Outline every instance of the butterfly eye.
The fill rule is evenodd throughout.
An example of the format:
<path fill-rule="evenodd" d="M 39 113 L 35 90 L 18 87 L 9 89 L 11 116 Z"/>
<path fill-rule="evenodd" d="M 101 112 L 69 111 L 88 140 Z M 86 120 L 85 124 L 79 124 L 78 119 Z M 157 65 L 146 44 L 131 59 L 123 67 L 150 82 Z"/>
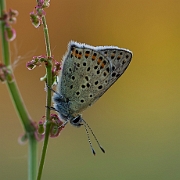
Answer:
<path fill-rule="evenodd" d="M 82 118 L 79 114 L 78 116 L 72 119 L 71 122 L 72 124 L 78 127 L 79 127 L 84 124 L 81 124 L 82 121 Z"/>

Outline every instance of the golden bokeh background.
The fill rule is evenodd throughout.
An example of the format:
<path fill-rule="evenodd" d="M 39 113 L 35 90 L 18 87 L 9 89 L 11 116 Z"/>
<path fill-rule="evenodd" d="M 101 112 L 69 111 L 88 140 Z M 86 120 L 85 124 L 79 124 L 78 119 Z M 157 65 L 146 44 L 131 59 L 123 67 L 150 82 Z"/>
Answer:
<path fill-rule="evenodd" d="M 88 144 L 87 136 L 83 127 L 78 129 L 68 125 L 58 138 L 50 139 L 42 180 L 54 179 L 79 180 L 98 180 L 103 179 L 120 180 L 180 180 L 180 174 L 180 85 L 180 1 L 174 0 L 145 1 L 141 0 L 131 1 L 109 0 L 51 0 L 50 7 L 46 9 L 46 14 L 50 37 L 52 53 L 56 60 L 60 61 L 66 51 L 68 42 L 72 40 L 89 44 L 94 46 L 103 45 L 113 45 L 133 50 L 133 60 L 124 75 L 103 95 L 101 99 L 83 113 L 83 117 L 90 125 L 106 152 L 105 154 L 101 153 L 93 137 L 90 137 L 97 154 L 94 158 Z M 11 55 L 13 62 L 19 58 L 19 61 L 14 69 L 16 80 L 27 108 L 33 120 L 38 122 L 45 113 L 45 98 L 44 83 L 39 81 L 40 77 L 44 76 L 45 72 L 44 65 L 29 72 L 25 65 L 33 56 L 45 54 L 45 47 L 42 27 L 35 29 L 30 22 L 29 14 L 36 5 L 36 1 L 7 0 L 7 9 L 12 8 L 19 11 L 17 22 L 13 27 L 17 30 L 17 38 L 11 44 Z M 0 137 L 0 179 L 27 179 L 27 155 L 28 145 L 19 145 L 17 140 L 19 136 L 23 134 L 23 130 L 12 103 L 5 84 L 0 84 L 1 97 L 0 110 L 1 116 Z M 40 158 L 42 146 L 42 141 L 38 146 L 38 153 Z"/>

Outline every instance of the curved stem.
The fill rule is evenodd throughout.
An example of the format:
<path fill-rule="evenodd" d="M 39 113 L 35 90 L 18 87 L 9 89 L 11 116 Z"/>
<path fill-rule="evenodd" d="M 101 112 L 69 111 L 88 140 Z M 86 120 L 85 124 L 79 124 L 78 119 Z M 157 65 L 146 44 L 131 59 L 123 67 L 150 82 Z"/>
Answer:
<path fill-rule="evenodd" d="M 34 134 L 35 129 L 32 121 L 30 115 L 29 115 L 22 98 L 15 80 L 12 69 L 11 68 L 10 59 L 10 55 L 9 44 L 5 37 L 5 22 L 2 20 L 0 23 L 1 34 L 2 44 L 2 56 L 3 62 L 8 69 L 9 74 L 7 75 L 12 77 L 12 81 L 8 81 L 7 79 L 6 83 L 12 100 L 18 115 L 20 119 L 25 131 L 29 138 L 29 143 L 28 162 L 28 179 L 31 180 L 35 179 L 36 174 L 36 170 L 37 169 L 33 168 L 37 166 L 37 153 L 36 149 L 37 143 L 35 139 Z M 3 15 L 5 11 L 5 2 L 4 0 L 0 0 L 0 17 L 3 17 Z"/>

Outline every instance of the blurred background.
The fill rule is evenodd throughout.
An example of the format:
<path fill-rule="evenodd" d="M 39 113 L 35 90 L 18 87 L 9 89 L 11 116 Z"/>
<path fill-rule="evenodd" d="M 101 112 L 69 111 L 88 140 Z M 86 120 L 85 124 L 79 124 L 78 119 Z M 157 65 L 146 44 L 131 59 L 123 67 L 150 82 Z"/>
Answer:
<path fill-rule="evenodd" d="M 68 124 L 64 130 L 58 138 L 50 139 L 42 180 L 54 179 L 81 180 L 97 180 L 101 179 L 122 180 L 180 180 L 180 174 L 180 90 L 180 55 L 179 51 L 180 45 L 180 1 L 174 0 L 145 1 L 139 0 L 134 1 L 106 0 L 51 0 L 49 8 L 45 9 L 50 37 L 52 53 L 56 60 L 60 61 L 67 49 L 67 45 L 70 40 L 81 42 L 95 46 L 102 45 L 112 45 L 129 49 L 133 52 L 133 58 L 131 64 L 122 76 L 92 107 L 83 112 L 83 117 L 91 127 L 106 151 L 103 155 L 92 136 L 91 140 L 97 155 L 93 156 L 89 147 L 87 136 L 83 127 L 77 129 Z M 17 83 L 27 108 L 33 120 L 38 122 L 45 113 L 45 98 L 44 83 L 39 80 L 45 73 L 44 65 L 31 71 L 26 68 L 26 62 L 36 55 L 45 55 L 45 49 L 43 31 L 42 27 L 36 29 L 31 25 L 29 14 L 36 5 L 36 1 L 27 1 L 7 0 L 7 9 L 12 8 L 19 11 L 17 22 L 13 27 L 17 33 L 17 38 L 11 43 L 11 57 L 13 62 L 19 59 L 14 71 Z M 27 179 L 27 157 L 28 145 L 18 145 L 18 137 L 23 134 L 23 130 L 13 105 L 5 84 L 0 84 L 1 99 L 0 108 L 1 119 L 0 134 L 0 179 Z M 42 146 L 42 141 L 38 145 L 38 153 L 40 158 Z"/>

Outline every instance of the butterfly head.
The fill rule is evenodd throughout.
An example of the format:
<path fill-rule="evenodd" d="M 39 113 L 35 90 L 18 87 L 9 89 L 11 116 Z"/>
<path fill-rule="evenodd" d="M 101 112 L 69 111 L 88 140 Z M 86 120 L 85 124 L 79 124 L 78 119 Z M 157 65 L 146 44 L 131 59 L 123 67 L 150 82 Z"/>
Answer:
<path fill-rule="evenodd" d="M 70 123 L 75 126 L 77 127 L 81 127 L 79 126 L 84 125 L 82 124 L 83 120 L 81 115 L 77 115 L 77 116 L 70 119 Z"/>

